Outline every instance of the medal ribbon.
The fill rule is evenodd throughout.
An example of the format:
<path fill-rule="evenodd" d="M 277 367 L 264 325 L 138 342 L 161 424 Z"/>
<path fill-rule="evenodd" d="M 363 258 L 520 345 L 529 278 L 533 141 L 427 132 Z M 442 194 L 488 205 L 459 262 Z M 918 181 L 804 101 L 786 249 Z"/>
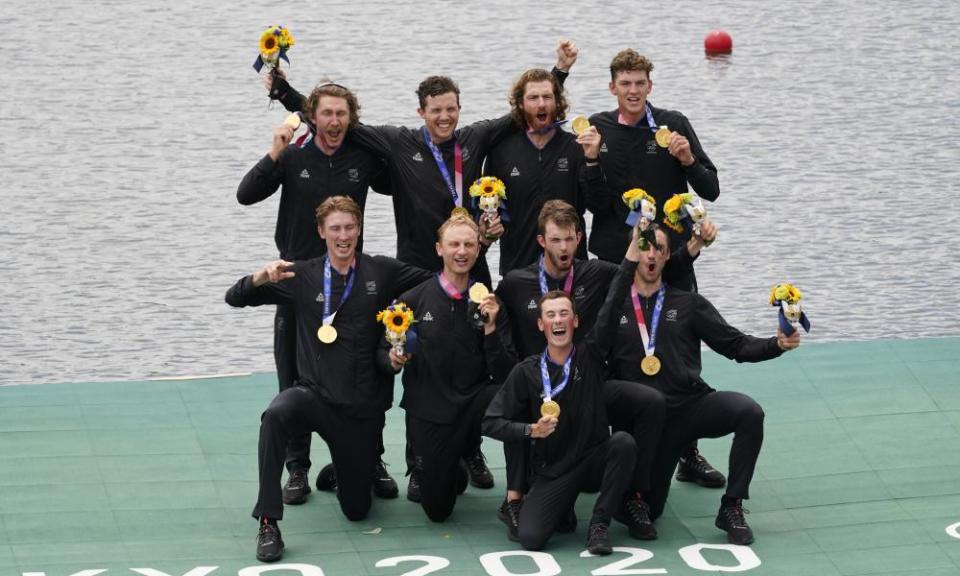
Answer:
<path fill-rule="evenodd" d="M 437 275 L 440 286 L 449 297 L 455 300 L 460 300 L 464 298 L 464 293 L 461 293 L 445 276 L 442 271 Z M 473 282 L 470 282 L 468 288 L 472 286 Z"/>
<path fill-rule="evenodd" d="M 654 354 L 656 345 L 656 333 L 659 322 L 664 300 L 666 285 L 662 284 L 657 294 L 657 300 L 654 308 L 651 326 L 651 330 L 648 333 L 638 293 L 635 286 L 631 286 L 631 294 L 638 327 L 644 347 L 645 356 L 649 357 Z"/>
<path fill-rule="evenodd" d="M 454 148 L 454 160 L 455 182 L 451 180 L 448 168 L 446 166 L 439 148 L 433 143 L 425 126 L 422 129 L 423 137 L 434 158 L 456 207 L 462 207 L 462 201 L 463 178 L 462 157 L 462 150 L 458 141 L 455 141 Z"/>
<path fill-rule="evenodd" d="M 645 103 L 645 113 L 647 122 L 649 127 L 652 132 L 656 132 L 659 128 L 655 123 L 652 112 L 652 108 L 649 103 Z M 622 114 L 620 114 L 618 120 L 619 124 L 630 125 L 624 118 Z M 634 127 L 640 127 L 638 123 L 634 124 Z"/>
<path fill-rule="evenodd" d="M 575 352 L 575 346 L 565 361 L 562 370 L 562 378 L 558 386 L 553 387 L 547 367 L 547 358 L 548 352 L 546 348 L 541 356 L 540 363 L 542 383 L 545 402 L 560 394 L 567 384 L 569 380 L 571 363 Z"/>
<path fill-rule="evenodd" d="M 355 276 L 355 269 L 356 261 L 353 262 L 348 272 L 345 288 L 339 304 L 336 309 L 331 315 L 330 306 L 332 287 L 332 275 L 330 259 L 329 255 L 325 257 L 324 268 L 324 302 L 323 325 L 332 325 L 334 318 L 351 293 Z"/>
<path fill-rule="evenodd" d="M 546 276 L 544 265 L 544 257 L 542 254 L 538 262 L 539 272 L 539 282 L 542 296 L 548 292 Z M 574 270 L 572 266 L 564 281 L 563 291 L 569 295 L 572 293 L 572 289 L 574 277 Z"/>

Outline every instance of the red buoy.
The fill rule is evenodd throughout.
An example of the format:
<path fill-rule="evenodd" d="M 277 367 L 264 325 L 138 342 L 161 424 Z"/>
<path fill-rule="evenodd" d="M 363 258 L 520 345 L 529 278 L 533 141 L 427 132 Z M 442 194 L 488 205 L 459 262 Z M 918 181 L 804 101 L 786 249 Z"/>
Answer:
<path fill-rule="evenodd" d="M 713 30 L 708 33 L 704 40 L 704 47 L 706 54 L 710 55 L 717 54 L 730 54 L 732 51 L 732 38 L 726 31 L 720 30 Z"/>

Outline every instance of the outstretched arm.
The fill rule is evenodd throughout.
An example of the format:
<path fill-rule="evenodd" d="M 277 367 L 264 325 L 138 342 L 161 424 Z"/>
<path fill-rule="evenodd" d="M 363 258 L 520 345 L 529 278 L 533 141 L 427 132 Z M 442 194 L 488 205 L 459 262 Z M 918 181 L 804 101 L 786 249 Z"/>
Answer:
<path fill-rule="evenodd" d="M 638 228 L 634 227 L 625 257 L 612 281 L 605 300 L 598 314 L 596 322 L 585 338 L 585 342 L 590 350 L 598 357 L 605 358 L 612 346 L 618 327 L 616 317 L 621 305 L 625 299 L 637 268 L 641 255 L 637 242 Z"/>
<path fill-rule="evenodd" d="M 295 277 L 295 264 L 281 259 L 268 264 L 262 269 L 237 281 L 226 293 L 225 300 L 228 304 L 234 307 L 258 306 L 266 304 L 280 304 L 292 301 L 292 287 L 288 281 Z"/>

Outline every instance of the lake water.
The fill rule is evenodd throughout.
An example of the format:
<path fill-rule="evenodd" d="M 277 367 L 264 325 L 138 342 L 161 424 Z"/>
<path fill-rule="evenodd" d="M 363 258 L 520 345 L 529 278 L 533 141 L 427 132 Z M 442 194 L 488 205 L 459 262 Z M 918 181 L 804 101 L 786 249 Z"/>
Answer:
<path fill-rule="evenodd" d="M 296 37 L 289 77 L 304 90 L 325 75 L 358 91 L 365 122 L 417 125 L 415 87 L 426 74 L 449 74 L 462 87 L 462 124 L 505 113 L 508 86 L 524 68 L 553 64 L 556 39 L 572 36 L 582 52 L 566 86 L 575 111 L 587 113 L 616 107 L 606 88 L 610 58 L 622 47 L 633 47 L 655 62 L 653 104 L 685 112 L 719 171 L 722 196 L 709 207 L 721 236 L 696 265 L 702 290 L 731 323 L 752 334 L 773 334 L 777 319 L 766 301 L 771 284 L 788 280 L 803 289 L 814 341 L 960 334 L 958 311 L 952 288 L 958 285 L 957 218 L 960 89 L 958 85 L 960 6 L 945 0 L 868 3 L 848 0 L 774 3 L 755 1 L 554 3 L 550 6 L 511 2 L 325 2 L 321 4 L 188 1 L 162 8 L 136 2 L 11 1 L 0 6 L 0 23 L 8 33 L 0 112 L 0 383 L 80 381 L 272 370 L 272 307 L 238 310 L 224 304 L 223 293 L 236 279 L 277 256 L 272 240 L 278 196 L 253 207 L 238 206 L 234 194 L 242 175 L 269 149 L 271 129 L 286 116 L 280 105 L 269 108 L 260 80 L 251 68 L 260 31 L 272 22 L 286 25 Z M 365 226 L 368 252 L 394 254 L 394 231 L 389 200 L 371 194 Z M 701 42 L 711 28 L 726 28 L 734 37 L 734 54 L 725 60 L 707 60 Z"/>

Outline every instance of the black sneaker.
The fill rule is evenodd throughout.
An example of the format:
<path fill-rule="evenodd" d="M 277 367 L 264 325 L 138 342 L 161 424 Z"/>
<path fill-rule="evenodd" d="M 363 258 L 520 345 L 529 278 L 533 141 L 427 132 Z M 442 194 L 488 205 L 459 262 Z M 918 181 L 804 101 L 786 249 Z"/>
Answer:
<path fill-rule="evenodd" d="M 498 517 L 507 527 L 507 535 L 508 539 L 515 542 L 519 542 L 519 536 L 518 532 L 519 522 L 519 516 L 523 501 L 519 499 L 510 501 L 505 499 L 498 510 Z"/>
<path fill-rule="evenodd" d="M 282 496 L 283 503 L 289 505 L 299 505 L 305 503 L 311 490 L 309 483 L 307 470 L 299 470 L 291 472 L 283 489 Z"/>
<path fill-rule="evenodd" d="M 490 471 L 485 462 L 485 457 L 478 447 L 475 453 L 463 459 L 468 469 L 470 484 L 475 487 L 482 489 L 491 489 L 494 485 L 494 480 Z"/>
<path fill-rule="evenodd" d="M 728 542 L 738 545 L 750 545 L 754 540 L 753 531 L 745 521 L 744 512 L 741 499 L 736 499 L 735 503 L 724 506 L 722 504 L 715 522 L 716 527 L 727 532 L 727 536 Z"/>
<path fill-rule="evenodd" d="M 556 531 L 559 533 L 572 533 L 576 531 L 578 520 L 574 509 L 572 506 L 567 514 L 556 527 Z"/>
<path fill-rule="evenodd" d="M 648 504 L 642 500 L 634 496 L 628 496 L 623 502 L 615 517 L 619 521 L 627 526 L 631 537 L 642 540 L 653 540 L 659 537 L 650 517 L 650 510 Z"/>
<path fill-rule="evenodd" d="M 391 475 L 387 472 L 385 464 L 381 458 L 375 465 L 373 481 L 373 492 L 375 496 L 384 499 L 392 499 L 397 498 L 399 492 L 397 483 Z"/>
<path fill-rule="evenodd" d="M 456 484 L 457 494 L 459 495 L 464 493 L 469 482 L 470 474 L 466 462 L 461 458 L 456 474 Z"/>
<path fill-rule="evenodd" d="M 683 482 L 694 482 L 704 487 L 713 488 L 719 488 L 724 487 L 726 483 L 726 479 L 723 474 L 712 467 L 709 463 L 699 452 L 697 448 L 692 448 L 681 456 L 678 466 L 676 476 L 677 480 Z"/>
<path fill-rule="evenodd" d="M 316 479 L 316 487 L 318 491 L 333 492 L 337 491 L 337 480 L 335 468 L 331 462 L 322 468 Z"/>
<path fill-rule="evenodd" d="M 409 473 L 408 471 L 409 478 L 407 492 L 407 500 L 417 503 L 421 502 L 421 491 L 418 472 L 418 470 L 415 466 Z"/>
<path fill-rule="evenodd" d="M 586 544 L 586 548 L 591 554 L 598 555 L 610 555 L 613 550 L 608 535 L 608 525 L 600 522 L 596 522 L 591 524 L 588 529 L 588 534 Z"/>
<path fill-rule="evenodd" d="M 265 562 L 274 562 L 281 559 L 284 546 L 279 529 L 276 525 L 267 523 L 261 523 L 257 538 L 257 542 L 256 557 L 258 561 Z"/>

